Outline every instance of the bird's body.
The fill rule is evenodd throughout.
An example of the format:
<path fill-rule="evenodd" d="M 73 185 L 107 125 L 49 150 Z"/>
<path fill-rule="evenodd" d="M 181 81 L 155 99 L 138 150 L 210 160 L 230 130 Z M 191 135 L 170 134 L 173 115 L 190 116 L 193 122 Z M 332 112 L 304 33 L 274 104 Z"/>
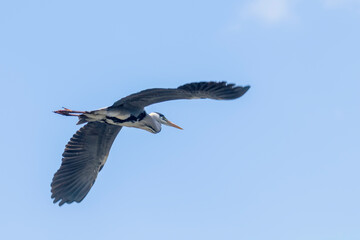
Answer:
<path fill-rule="evenodd" d="M 147 130 L 151 132 L 157 132 L 161 131 L 158 128 L 158 123 L 148 114 L 144 110 L 131 113 L 122 109 L 111 107 L 107 107 L 109 108 L 105 108 L 88 112 L 84 112 L 82 115 L 78 115 L 80 119 L 78 124 L 81 124 L 85 122 L 100 122 L 112 125 L 120 126 L 133 127 L 142 129 Z M 147 127 L 145 126 L 150 125 Z M 147 129 L 150 128 L 151 130 Z"/>
<path fill-rule="evenodd" d="M 78 124 L 88 123 L 75 133 L 66 146 L 63 156 L 61 167 L 55 174 L 51 185 L 52 189 L 52 197 L 55 203 L 60 200 L 59 206 L 65 203 L 80 202 L 87 194 L 95 181 L 98 173 L 102 168 L 106 161 L 113 142 L 122 127 L 130 127 L 139 128 L 154 133 L 160 133 L 162 124 L 180 129 L 180 127 L 171 122 L 162 114 L 155 112 L 147 114 L 144 108 L 149 105 L 160 102 L 179 99 L 194 99 L 207 98 L 221 100 L 228 100 L 235 99 L 243 95 L 249 88 L 249 86 L 243 87 L 236 86 L 225 82 L 201 82 L 186 84 L 174 89 L 164 89 L 158 88 L 145 90 L 128 96 L 117 101 L 112 106 L 92 111 L 74 111 L 67 109 L 54 111 L 59 114 L 69 116 L 77 116 L 79 120 Z"/>

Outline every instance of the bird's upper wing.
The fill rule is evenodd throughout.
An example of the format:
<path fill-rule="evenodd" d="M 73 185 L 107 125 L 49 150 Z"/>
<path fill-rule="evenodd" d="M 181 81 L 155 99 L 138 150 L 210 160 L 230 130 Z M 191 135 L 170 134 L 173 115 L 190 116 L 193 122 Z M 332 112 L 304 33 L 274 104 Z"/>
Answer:
<path fill-rule="evenodd" d="M 75 133 L 68 143 L 63 154 L 62 163 L 60 169 L 55 174 L 51 186 L 52 198 L 54 198 L 54 203 L 61 200 L 59 204 L 60 206 L 65 203 L 80 202 L 87 194 L 91 188 L 99 172 L 105 163 L 114 140 L 122 127 L 98 122 L 90 122 Z"/>
<path fill-rule="evenodd" d="M 169 89 L 157 88 L 149 89 L 130 95 L 119 100 L 114 103 L 112 107 L 122 106 L 136 108 L 143 108 L 149 105 L 165 101 L 181 99 L 198 99 L 205 98 L 221 100 L 228 100 L 235 99 L 242 96 L 251 86 L 235 86 L 235 84 L 228 84 L 225 82 L 198 82 L 196 83 L 191 83 L 183 85 L 177 88 Z"/>

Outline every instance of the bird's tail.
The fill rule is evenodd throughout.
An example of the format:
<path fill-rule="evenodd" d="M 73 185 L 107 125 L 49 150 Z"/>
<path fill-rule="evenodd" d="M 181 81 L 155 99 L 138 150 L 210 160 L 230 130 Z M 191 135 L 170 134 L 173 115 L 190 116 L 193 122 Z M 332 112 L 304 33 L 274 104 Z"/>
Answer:
<path fill-rule="evenodd" d="M 77 125 L 78 125 L 88 122 L 88 117 L 83 114 L 82 114 L 78 116 L 79 120 L 77 123 Z"/>
<path fill-rule="evenodd" d="M 55 113 L 66 116 L 76 116 L 80 119 L 79 120 L 77 124 L 77 125 L 82 124 L 88 122 L 88 117 L 84 114 L 87 112 L 83 111 L 74 111 L 63 107 L 63 109 L 55 111 L 53 112 Z"/>

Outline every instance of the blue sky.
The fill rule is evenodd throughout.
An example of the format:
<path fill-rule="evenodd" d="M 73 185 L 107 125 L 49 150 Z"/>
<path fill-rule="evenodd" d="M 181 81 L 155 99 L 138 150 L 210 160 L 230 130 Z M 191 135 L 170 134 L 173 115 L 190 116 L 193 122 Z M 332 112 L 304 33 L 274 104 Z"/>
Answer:
<path fill-rule="evenodd" d="M 141 1 L 1 1 L 0 6 L 0 69 L 2 113 L 1 118 L 2 131 L 1 138 L 2 160 L 0 213 L 1 239 L 157 239 L 208 239 L 345 240 L 360 239 L 360 189 L 359 185 L 360 87 L 360 0 L 313 0 L 193 1 Z M 151 87 L 176 87 L 187 82 L 224 80 L 241 85 L 251 85 L 249 92 L 236 101 L 173 101 L 150 106 L 147 111 L 159 111 L 186 130 L 182 131 L 165 127 L 157 136 L 137 129 L 123 129 L 114 143 L 110 156 L 91 191 L 82 203 L 59 207 L 50 200 L 50 183 L 53 175 L 60 165 L 64 146 L 77 129 L 76 120 L 51 113 L 63 106 L 77 110 L 91 110 L 110 105 L 123 96 Z"/>

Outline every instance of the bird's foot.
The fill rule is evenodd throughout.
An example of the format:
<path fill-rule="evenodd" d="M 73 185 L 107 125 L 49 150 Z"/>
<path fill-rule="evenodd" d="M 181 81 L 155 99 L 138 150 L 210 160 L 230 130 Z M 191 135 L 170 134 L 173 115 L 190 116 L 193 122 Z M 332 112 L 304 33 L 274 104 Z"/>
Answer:
<path fill-rule="evenodd" d="M 86 113 L 83 111 L 74 111 L 63 107 L 63 109 L 61 110 L 54 111 L 54 113 L 55 113 L 66 116 L 79 116 L 81 114 Z"/>

